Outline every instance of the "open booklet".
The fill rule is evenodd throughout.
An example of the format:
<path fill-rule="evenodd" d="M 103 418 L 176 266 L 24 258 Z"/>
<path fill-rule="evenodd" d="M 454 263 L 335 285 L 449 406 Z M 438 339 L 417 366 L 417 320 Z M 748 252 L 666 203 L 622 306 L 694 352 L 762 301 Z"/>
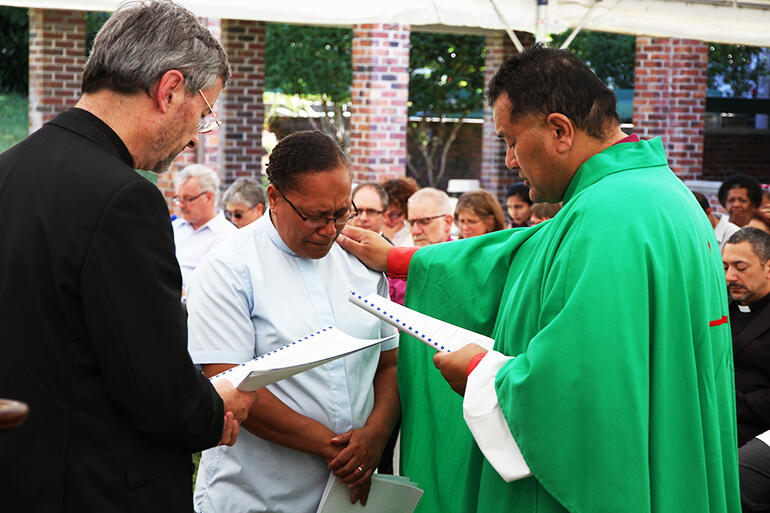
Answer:
<path fill-rule="evenodd" d="M 353 337 L 334 327 L 327 327 L 309 335 L 214 376 L 210 379 L 213 383 L 225 378 L 241 391 L 252 391 L 320 365 L 394 338 L 396 335 L 378 339 L 362 339 Z"/>
<path fill-rule="evenodd" d="M 439 351 L 449 352 L 457 350 L 470 343 L 475 343 L 487 350 L 493 350 L 494 340 L 483 335 L 437 319 L 398 304 L 373 293 L 367 296 L 363 296 L 354 291 L 350 292 L 349 301 L 426 344 Z"/>
<path fill-rule="evenodd" d="M 351 489 L 336 478 L 332 472 L 329 478 L 320 503 L 316 513 L 334 513 L 357 512 L 361 511 L 373 513 L 412 513 L 416 507 L 423 494 L 423 490 L 419 488 L 406 477 L 380 474 L 372 474 L 371 485 L 366 506 L 362 507 L 359 502 L 351 504 Z"/>

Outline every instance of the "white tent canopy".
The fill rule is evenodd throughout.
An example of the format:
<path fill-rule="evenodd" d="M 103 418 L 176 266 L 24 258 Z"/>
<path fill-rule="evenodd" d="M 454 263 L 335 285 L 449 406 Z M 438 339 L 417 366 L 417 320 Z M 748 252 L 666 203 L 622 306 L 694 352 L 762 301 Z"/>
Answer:
<path fill-rule="evenodd" d="M 695 39 L 712 42 L 738 43 L 755 46 L 770 46 L 770 0 L 548 0 L 547 5 L 538 9 L 537 0 L 495 0 L 503 19 L 497 14 L 490 0 L 328 0 L 322 3 L 315 0 L 176 0 L 200 16 L 205 17 L 260 20 L 270 22 L 339 26 L 369 23 L 395 23 L 411 25 L 413 30 L 437 30 L 451 32 L 504 31 L 506 22 L 512 29 L 535 33 L 555 33 L 582 25 L 585 29 L 626 34 Z M 117 0 L 0 0 L 0 4 L 36 8 L 112 11 L 121 3 Z"/>

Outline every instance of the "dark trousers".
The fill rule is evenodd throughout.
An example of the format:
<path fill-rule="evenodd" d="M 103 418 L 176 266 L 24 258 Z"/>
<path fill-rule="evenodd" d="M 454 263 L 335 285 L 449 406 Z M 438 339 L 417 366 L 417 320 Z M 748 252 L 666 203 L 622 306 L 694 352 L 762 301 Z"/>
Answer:
<path fill-rule="evenodd" d="M 770 447 L 757 438 L 753 438 L 739 449 L 739 463 L 740 493 L 743 513 L 751 513 L 770 512 Z"/>

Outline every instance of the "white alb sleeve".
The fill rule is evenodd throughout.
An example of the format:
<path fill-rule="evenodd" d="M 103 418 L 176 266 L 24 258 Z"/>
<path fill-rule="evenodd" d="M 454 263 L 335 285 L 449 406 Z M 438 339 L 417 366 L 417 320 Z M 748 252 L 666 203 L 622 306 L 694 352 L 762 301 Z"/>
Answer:
<path fill-rule="evenodd" d="M 503 415 L 495 389 L 495 377 L 498 370 L 512 358 L 495 351 L 489 351 L 468 377 L 463 403 L 463 416 L 485 458 L 505 481 L 509 482 L 531 476 L 532 474 L 523 457 Z"/>

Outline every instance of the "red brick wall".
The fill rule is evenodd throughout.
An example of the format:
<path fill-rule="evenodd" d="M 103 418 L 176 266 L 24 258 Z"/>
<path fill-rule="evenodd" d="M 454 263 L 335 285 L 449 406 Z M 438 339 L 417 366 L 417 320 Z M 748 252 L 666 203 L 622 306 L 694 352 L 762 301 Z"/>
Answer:
<path fill-rule="evenodd" d="M 264 113 L 263 101 L 265 62 L 265 22 L 245 20 L 222 20 L 221 27 L 222 43 L 229 57 L 233 76 L 220 97 L 224 123 L 218 132 L 220 138 L 219 145 L 224 152 L 223 167 L 220 171 L 220 176 L 225 184 L 231 183 L 240 176 L 253 177 L 261 174 L 262 140 Z"/>
<path fill-rule="evenodd" d="M 661 137 L 668 156 L 670 166 L 681 179 L 700 179 L 703 167 L 705 103 L 707 76 L 708 43 L 693 40 L 639 37 L 636 41 L 636 55 L 633 120 L 635 133 L 645 140 L 657 136 Z"/>
<path fill-rule="evenodd" d="M 262 97 L 264 86 L 264 22 L 221 20 L 214 18 L 206 18 L 201 21 L 222 44 L 227 52 L 232 71 L 232 77 L 212 108 L 224 123 L 219 129 L 209 133 L 199 135 L 199 147 L 194 151 L 186 150 L 177 157 L 169 172 L 158 177 L 158 186 L 166 199 L 172 214 L 177 211 L 171 200 L 175 192 L 174 180 L 177 172 L 190 164 L 201 163 L 215 170 L 220 178 L 220 190 L 224 191 L 238 176 L 255 176 L 261 173 L 263 104 Z"/>
<path fill-rule="evenodd" d="M 482 187 L 497 197 L 502 203 L 508 188 L 516 181 L 521 181 L 515 171 L 508 170 L 505 165 L 506 146 L 497 136 L 494 128 L 492 108 L 488 106 L 485 98 L 484 113 L 484 122 L 482 132 L 482 146 L 481 171 L 480 176 Z M 485 92 L 488 84 L 503 62 L 517 51 L 509 37 L 503 31 L 494 35 L 487 36 L 487 42 L 485 66 Z M 516 32 L 517 36 L 525 47 L 530 47 L 535 41 L 531 34 Z"/>
<path fill-rule="evenodd" d="M 405 175 L 407 152 L 406 133 L 408 90 L 409 40 L 410 26 L 380 24 L 355 25 L 352 47 L 352 91 L 350 157 L 355 181 L 379 181 Z"/>
<path fill-rule="evenodd" d="M 79 100 L 82 73 L 85 62 L 85 17 L 83 11 L 73 11 L 42 9 L 29 9 L 29 129 L 31 133 L 59 113 L 74 105 Z"/>
<path fill-rule="evenodd" d="M 484 111 L 484 120 L 482 128 L 482 147 L 481 170 L 480 176 L 482 187 L 499 198 L 512 182 L 512 173 L 505 168 L 505 144 L 497 137 L 493 121 L 492 108 L 488 106 L 485 98 Z M 486 42 L 485 75 L 484 83 L 485 91 L 489 82 L 504 60 L 506 56 L 504 52 L 504 40 L 509 37 L 504 33 L 498 33 L 494 35 L 487 35 Z"/>

